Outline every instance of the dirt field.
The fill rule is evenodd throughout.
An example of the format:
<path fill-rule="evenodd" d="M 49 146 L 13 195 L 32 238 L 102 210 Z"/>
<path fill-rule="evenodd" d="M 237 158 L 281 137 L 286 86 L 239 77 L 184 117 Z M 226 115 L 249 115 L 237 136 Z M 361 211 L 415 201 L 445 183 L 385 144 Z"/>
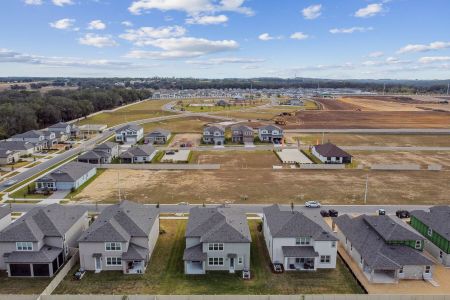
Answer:
<path fill-rule="evenodd" d="M 373 99 L 348 98 L 347 98 L 342 98 L 338 101 L 351 105 L 355 105 L 365 111 L 367 110 L 372 111 L 421 111 L 421 109 L 417 107 L 417 105 L 409 103 L 398 102 L 390 101 L 384 101 Z"/>
<path fill-rule="evenodd" d="M 259 168 L 272 169 L 272 166 L 281 164 L 280 160 L 276 156 L 273 151 L 265 150 L 261 150 L 257 151 L 234 151 L 230 152 L 204 151 L 194 152 L 192 159 L 193 163 L 208 164 L 221 164 L 221 169 L 223 170 L 227 169 L 234 170 L 242 168 Z"/>
<path fill-rule="evenodd" d="M 418 164 L 425 168 L 430 164 L 439 164 L 443 166 L 450 167 L 450 152 L 427 152 L 423 151 L 413 152 L 402 152 L 388 151 L 384 152 L 376 151 L 351 151 L 352 156 L 359 165 L 369 166 L 373 164 L 384 164 L 388 163 L 405 164 Z"/>
<path fill-rule="evenodd" d="M 164 129 L 169 130 L 174 133 L 201 133 L 205 124 L 216 121 L 217 120 L 205 117 L 190 117 L 188 118 L 182 118 L 163 121 L 160 122 L 148 123 L 142 125 L 144 128 L 144 132 L 147 133 L 155 129 L 160 128 Z"/>
<path fill-rule="evenodd" d="M 334 111 L 336 110 L 340 111 L 345 110 L 355 110 L 359 108 L 360 108 L 360 106 L 355 104 L 343 101 L 340 99 L 316 99 L 316 101 L 320 103 L 322 106 L 322 110 L 330 110 Z"/>
<path fill-rule="evenodd" d="M 169 146 L 170 147 L 174 148 L 176 147 L 180 147 L 181 144 L 186 143 L 191 143 L 193 148 L 199 145 L 201 140 L 202 136 L 201 134 L 191 133 L 183 133 L 181 134 L 176 134 L 173 138 Z"/>

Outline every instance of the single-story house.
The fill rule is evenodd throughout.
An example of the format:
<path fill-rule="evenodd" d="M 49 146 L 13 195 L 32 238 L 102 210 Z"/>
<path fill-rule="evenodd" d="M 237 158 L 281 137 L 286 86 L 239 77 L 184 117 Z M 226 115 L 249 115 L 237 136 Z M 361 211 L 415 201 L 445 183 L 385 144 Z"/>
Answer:
<path fill-rule="evenodd" d="M 353 218 L 348 215 L 341 215 L 334 220 L 333 227 L 337 230 L 337 234 L 341 245 L 362 271 L 370 283 L 396 283 L 400 280 L 405 279 L 416 280 L 431 279 L 433 271 L 433 262 L 422 253 L 424 246 L 424 238 L 416 233 L 405 223 L 390 216 L 362 215 Z"/>
<path fill-rule="evenodd" d="M 0 232 L 0 270 L 6 270 L 9 277 L 53 277 L 66 261 L 70 254 L 70 248 L 78 248 L 78 240 L 82 233 L 87 229 L 89 222 L 87 209 L 81 206 L 69 206 L 56 204 L 52 204 L 48 206 L 37 206 L 33 208 L 24 215 L 12 223 Z"/>
<path fill-rule="evenodd" d="M 84 136 L 85 135 L 98 134 L 102 133 L 107 129 L 107 125 L 103 124 L 85 124 L 87 125 L 82 125 L 78 126 L 78 130 L 80 135 Z"/>
<path fill-rule="evenodd" d="M 166 144 L 170 138 L 171 136 L 171 132 L 167 130 L 159 129 L 157 129 L 147 134 L 144 139 L 144 143 L 147 144 Z"/>
<path fill-rule="evenodd" d="M 263 232 L 266 244 L 272 263 L 278 263 L 283 265 L 286 271 L 304 270 L 313 271 L 320 269 L 330 269 L 336 267 L 337 249 L 337 237 L 330 230 L 321 217 L 315 216 L 308 216 L 301 212 L 282 209 L 278 204 L 263 208 Z"/>
<path fill-rule="evenodd" d="M 63 122 L 59 122 L 59 123 L 52 125 L 48 127 L 48 131 L 53 132 L 55 133 L 56 137 L 59 142 L 63 142 L 67 140 L 71 137 L 71 129 L 72 129 L 70 124 Z"/>
<path fill-rule="evenodd" d="M 0 165 L 3 165 L 12 164 L 19 161 L 20 156 L 18 151 L 14 151 L 6 149 L 0 148 Z"/>
<path fill-rule="evenodd" d="M 258 136 L 260 141 L 263 142 L 269 142 L 278 144 L 282 143 L 284 133 L 282 128 L 278 126 L 274 125 L 267 125 L 258 128 Z"/>
<path fill-rule="evenodd" d="M 50 148 L 57 143 L 56 137 L 54 132 L 52 132 L 41 130 L 31 130 L 24 133 L 14 135 L 7 140 L 12 141 L 18 141 L 29 142 L 35 145 L 35 148 L 38 148 L 40 150 L 46 148 Z"/>
<path fill-rule="evenodd" d="M 335 145 L 331 143 L 326 143 L 324 144 L 316 145 L 311 148 L 311 153 L 323 163 L 336 164 L 347 164 L 352 162 L 352 156 L 348 153 Z"/>
<path fill-rule="evenodd" d="M 111 205 L 104 209 L 88 229 L 78 240 L 79 244 L 80 263 L 80 267 L 86 270 L 98 272 L 105 271 L 121 271 L 125 274 L 144 274 L 159 236 L 159 211 L 156 207 L 135 203 L 128 201 L 123 201 L 119 204 Z"/>
<path fill-rule="evenodd" d="M 236 125 L 231 127 L 232 138 L 232 142 L 235 143 L 253 143 L 254 139 L 254 132 L 252 127 L 244 125 Z"/>
<path fill-rule="evenodd" d="M 105 142 L 94 147 L 93 150 L 88 151 L 78 156 L 77 160 L 80 162 L 95 164 L 107 164 L 111 163 L 112 159 L 118 156 L 119 149 L 119 145 L 117 143 L 109 142 Z"/>
<path fill-rule="evenodd" d="M 422 235 L 426 238 L 425 246 L 425 250 L 432 255 L 445 266 L 450 267 L 450 205 L 444 206 L 437 206 L 431 207 L 429 211 L 415 210 L 410 213 L 410 225 Z"/>
<path fill-rule="evenodd" d="M 36 185 L 36 191 L 40 192 L 62 190 L 68 190 L 77 189 L 96 174 L 97 169 L 94 165 L 85 163 L 77 162 L 69 162 L 51 173 L 40 178 L 35 181 Z"/>
<path fill-rule="evenodd" d="M 230 207 L 221 206 L 212 208 L 206 207 L 195 207 L 191 209 L 185 235 L 186 241 L 186 247 L 183 256 L 185 274 L 204 274 L 208 271 L 227 271 L 231 273 L 250 269 L 250 249 L 251 237 L 250 232 L 245 214 Z"/>
<path fill-rule="evenodd" d="M 151 162 L 151 161 L 157 153 L 158 152 L 153 146 L 149 145 L 140 145 L 136 146 L 132 146 L 127 150 L 119 155 L 119 157 L 122 163 L 142 163 Z"/>
<path fill-rule="evenodd" d="M 116 142 L 121 142 L 127 144 L 135 144 L 140 141 L 143 137 L 144 135 L 144 131 L 143 127 L 137 125 L 131 124 L 129 124 L 122 127 L 116 131 L 116 133 L 115 138 Z"/>
<path fill-rule="evenodd" d="M 224 145 L 225 141 L 225 129 L 221 126 L 208 126 L 203 129 L 203 142 L 207 144 L 222 145 Z"/>
<path fill-rule="evenodd" d="M 41 150 L 43 148 L 40 146 L 36 146 L 32 143 L 24 141 L 16 141 L 2 140 L 4 141 L 0 141 L 0 148 L 3 149 L 11 151 L 18 152 L 19 156 L 23 156 L 30 155 L 36 152 Z"/>

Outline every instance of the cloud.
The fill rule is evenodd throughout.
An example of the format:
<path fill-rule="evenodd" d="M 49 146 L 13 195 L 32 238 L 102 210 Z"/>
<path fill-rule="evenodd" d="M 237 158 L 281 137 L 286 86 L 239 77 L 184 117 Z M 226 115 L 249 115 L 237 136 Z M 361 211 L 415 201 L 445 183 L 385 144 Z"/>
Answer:
<path fill-rule="evenodd" d="M 352 27 L 348 28 L 334 28 L 329 30 L 330 33 L 335 34 L 349 34 L 357 32 L 365 32 L 373 30 L 373 27 Z"/>
<path fill-rule="evenodd" d="M 75 3 L 71 0 L 52 0 L 53 4 L 61 7 L 67 5 L 72 5 Z"/>
<path fill-rule="evenodd" d="M 217 12 L 223 12 L 225 11 L 241 13 L 250 16 L 254 14 L 252 9 L 243 6 L 245 0 L 222 0 L 218 1 L 214 0 L 134 0 L 128 9 L 132 14 L 136 14 L 138 15 L 150 10 L 155 9 L 163 11 L 169 11 L 171 10 L 182 11 L 191 16 L 196 16 L 202 14 L 210 14 Z"/>
<path fill-rule="evenodd" d="M 409 44 L 402 48 L 397 51 L 398 54 L 410 53 L 421 52 L 425 52 L 444 49 L 450 48 L 450 42 L 448 42 L 437 41 L 429 44 Z"/>
<path fill-rule="evenodd" d="M 131 29 L 125 31 L 127 32 L 118 36 L 121 38 L 132 42 L 137 46 L 152 45 L 152 42 L 156 39 L 179 37 L 184 36 L 186 32 L 186 29 L 180 26 L 168 26 L 166 27 L 160 27 L 156 28 L 152 27 L 142 27 L 138 29 Z"/>
<path fill-rule="evenodd" d="M 263 33 L 258 36 L 258 38 L 259 40 L 266 41 L 277 39 L 281 39 L 283 38 L 282 36 L 278 36 L 276 37 L 272 36 L 268 33 Z"/>
<path fill-rule="evenodd" d="M 43 4 L 42 0 L 24 0 L 24 3 L 27 5 L 41 5 Z"/>
<path fill-rule="evenodd" d="M 84 37 L 79 38 L 79 43 L 83 45 L 91 46 L 99 48 L 110 47 L 116 46 L 119 44 L 109 35 L 100 35 L 91 33 L 87 33 Z"/>
<path fill-rule="evenodd" d="M 235 57 L 225 57 L 221 58 L 214 58 L 206 60 L 189 60 L 185 62 L 189 64 L 202 65 L 213 65 L 234 64 L 253 64 L 260 63 L 266 61 L 263 59 L 245 58 Z"/>
<path fill-rule="evenodd" d="M 51 27 L 56 29 L 63 30 L 68 30 L 72 29 L 75 22 L 75 19 L 63 18 L 65 19 L 61 19 L 54 22 L 49 23 Z"/>
<path fill-rule="evenodd" d="M 148 44 L 160 49 L 162 51 L 149 51 L 133 50 L 126 54 L 126 58 L 168 59 L 191 58 L 211 54 L 229 51 L 237 49 L 239 45 L 235 40 L 210 40 L 201 38 L 185 37 L 179 38 L 158 39 L 147 42 Z"/>
<path fill-rule="evenodd" d="M 380 51 L 377 51 L 369 53 L 368 57 L 374 58 L 378 58 L 384 56 L 384 53 Z"/>
<path fill-rule="evenodd" d="M 432 57 L 422 57 L 417 61 L 420 63 L 424 64 L 428 64 L 442 62 L 449 62 L 450 60 L 450 56 L 436 56 Z"/>
<path fill-rule="evenodd" d="M 309 37 L 308 35 L 301 32 L 296 32 L 290 35 L 291 40 L 292 39 L 299 40 L 303 40 L 308 38 Z"/>
<path fill-rule="evenodd" d="M 371 66 L 378 67 L 394 65 L 404 65 L 409 64 L 412 62 L 408 60 L 401 60 L 395 57 L 388 57 L 384 60 L 377 60 L 379 61 L 370 60 L 362 62 L 362 65 L 365 66 Z"/>
<path fill-rule="evenodd" d="M 318 5 L 312 5 L 307 7 L 302 10 L 302 15 L 303 13 L 304 18 L 310 20 L 318 18 L 321 14 L 322 5 L 320 4 L 316 4 Z"/>
<path fill-rule="evenodd" d="M 204 15 L 206 16 L 198 16 L 186 19 L 186 23 L 190 24 L 209 25 L 213 25 L 225 23 L 228 21 L 228 17 L 226 15 L 222 15 L 212 16 Z"/>
<path fill-rule="evenodd" d="M 104 23 L 100 20 L 92 20 L 88 25 L 87 29 L 92 30 L 102 30 L 106 29 L 106 24 Z"/>
<path fill-rule="evenodd" d="M 374 16 L 382 12 L 383 10 L 383 4 L 381 3 L 375 3 L 367 5 L 367 6 L 356 11 L 354 16 L 357 17 L 362 18 L 366 18 Z"/>
<path fill-rule="evenodd" d="M 133 23 L 129 21 L 122 21 L 121 24 L 126 27 L 132 27 L 133 25 Z"/>

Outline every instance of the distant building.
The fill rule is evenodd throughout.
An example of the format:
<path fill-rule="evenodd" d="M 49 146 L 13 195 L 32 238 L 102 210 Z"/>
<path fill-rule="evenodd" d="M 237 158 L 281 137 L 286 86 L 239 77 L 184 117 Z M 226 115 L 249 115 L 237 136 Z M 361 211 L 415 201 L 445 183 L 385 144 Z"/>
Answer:
<path fill-rule="evenodd" d="M 30 155 L 38 151 L 42 151 L 42 145 L 37 146 L 32 143 L 24 141 L 13 141 L 7 140 L 5 141 L 0 141 L 0 149 L 9 150 L 9 151 L 18 152 L 20 157 L 21 156 Z"/>
<path fill-rule="evenodd" d="M 117 143 L 110 142 L 106 142 L 99 145 L 95 146 L 93 150 L 88 151 L 78 156 L 77 161 L 79 162 L 95 164 L 107 164 L 111 163 L 114 158 L 118 156 L 119 148 Z"/>
<path fill-rule="evenodd" d="M 88 124 L 84 125 L 78 126 L 78 130 L 79 134 L 83 136 L 86 135 L 97 134 L 101 133 L 107 129 L 107 125 L 101 124 Z"/>
<path fill-rule="evenodd" d="M 311 148 L 311 153 L 323 163 L 334 164 L 347 164 L 352 162 L 352 156 L 340 148 L 335 145 L 331 143 L 327 143 L 323 144 L 317 145 Z"/>
<path fill-rule="evenodd" d="M 8 141 L 20 141 L 29 142 L 35 145 L 35 148 L 40 149 L 50 148 L 57 143 L 56 136 L 54 132 L 45 131 L 37 130 L 31 130 L 24 133 L 18 134 L 17 134 L 9 138 Z"/>
<path fill-rule="evenodd" d="M 59 142 L 63 142 L 67 140 L 71 137 L 71 132 L 72 128 L 70 124 L 63 122 L 59 122 L 59 123 L 52 125 L 48 127 L 48 131 L 56 133 L 55 134 L 55 135 Z"/>
<path fill-rule="evenodd" d="M 0 165 L 3 165 L 12 164 L 16 162 L 18 162 L 20 157 L 19 152 L 0 148 Z"/>

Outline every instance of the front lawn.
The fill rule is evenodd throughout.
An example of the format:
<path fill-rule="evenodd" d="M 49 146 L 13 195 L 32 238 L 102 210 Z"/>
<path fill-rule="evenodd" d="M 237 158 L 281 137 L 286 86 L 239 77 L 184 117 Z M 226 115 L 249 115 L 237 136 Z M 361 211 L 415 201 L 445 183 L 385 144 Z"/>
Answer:
<path fill-rule="evenodd" d="M 363 292 L 341 260 L 338 260 L 337 268 L 333 270 L 312 272 L 273 274 L 270 268 L 269 260 L 262 235 L 256 229 L 258 222 L 250 221 L 253 242 L 251 248 L 251 263 L 252 279 L 248 281 L 241 280 L 239 273 L 231 274 L 224 272 L 211 272 L 206 275 L 186 276 L 183 272 L 183 264 L 182 257 L 185 246 L 184 237 L 186 220 L 161 220 L 161 227 L 166 233 L 161 234 L 149 265 L 144 275 L 124 275 L 120 272 L 104 272 L 97 274 L 90 272 L 80 281 L 73 280 L 73 274 L 77 267 L 72 270 L 54 292 L 56 294 L 177 294 L 185 295 L 190 294 L 306 294 L 314 293 L 335 294 L 354 294 Z"/>

